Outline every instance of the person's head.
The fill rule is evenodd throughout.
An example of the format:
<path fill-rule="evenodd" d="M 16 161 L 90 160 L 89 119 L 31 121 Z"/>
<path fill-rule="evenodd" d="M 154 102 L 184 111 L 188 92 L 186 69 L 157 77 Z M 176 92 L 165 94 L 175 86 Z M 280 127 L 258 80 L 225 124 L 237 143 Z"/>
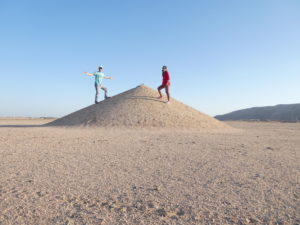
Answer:
<path fill-rule="evenodd" d="M 162 71 L 167 71 L 167 67 L 168 66 L 164 65 L 163 64 Z"/>
<path fill-rule="evenodd" d="M 103 67 L 101 66 L 98 67 L 99 72 L 101 72 L 103 69 Z"/>

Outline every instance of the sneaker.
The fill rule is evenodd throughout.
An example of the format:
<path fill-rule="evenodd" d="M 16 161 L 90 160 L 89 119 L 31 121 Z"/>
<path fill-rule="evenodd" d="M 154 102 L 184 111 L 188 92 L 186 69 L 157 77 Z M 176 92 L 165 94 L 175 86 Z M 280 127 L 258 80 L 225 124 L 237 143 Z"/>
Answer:
<path fill-rule="evenodd" d="M 170 104 L 172 102 L 168 101 L 167 100 L 166 104 Z"/>
<path fill-rule="evenodd" d="M 98 104 L 100 102 L 95 101 L 95 104 Z"/>
<path fill-rule="evenodd" d="M 105 99 L 108 99 L 112 97 L 105 96 Z"/>

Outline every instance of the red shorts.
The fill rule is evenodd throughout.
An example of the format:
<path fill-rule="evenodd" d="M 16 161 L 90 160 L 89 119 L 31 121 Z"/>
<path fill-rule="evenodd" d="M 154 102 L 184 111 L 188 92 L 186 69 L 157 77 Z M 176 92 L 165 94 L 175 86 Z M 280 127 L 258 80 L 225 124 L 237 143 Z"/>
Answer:
<path fill-rule="evenodd" d="M 169 80 L 167 83 L 163 83 L 162 85 L 163 87 L 168 86 L 172 85 L 171 84 Z"/>

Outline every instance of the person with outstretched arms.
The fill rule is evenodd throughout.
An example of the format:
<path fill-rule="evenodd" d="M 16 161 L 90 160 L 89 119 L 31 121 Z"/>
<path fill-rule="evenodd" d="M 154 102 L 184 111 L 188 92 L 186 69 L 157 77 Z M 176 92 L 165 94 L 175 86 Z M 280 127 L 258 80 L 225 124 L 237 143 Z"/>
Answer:
<path fill-rule="evenodd" d="M 83 72 L 87 75 L 90 76 L 94 76 L 95 78 L 95 88 L 96 92 L 95 97 L 95 104 L 99 103 L 98 100 L 99 93 L 100 89 L 104 91 L 105 95 L 105 99 L 111 98 L 107 96 L 107 93 L 108 91 L 106 87 L 102 85 L 103 81 L 103 79 L 112 79 L 112 77 L 106 76 L 105 75 L 102 71 L 103 71 L 103 67 L 101 66 L 99 66 L 97 72 L 93 73 Z"/>

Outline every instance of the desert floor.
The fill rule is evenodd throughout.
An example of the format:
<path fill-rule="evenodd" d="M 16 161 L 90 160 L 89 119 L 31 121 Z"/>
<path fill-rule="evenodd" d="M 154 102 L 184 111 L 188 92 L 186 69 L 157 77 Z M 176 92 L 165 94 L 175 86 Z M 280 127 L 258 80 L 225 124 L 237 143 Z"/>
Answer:
<path fill-rule="evenodd" d="M 160 224 L 300 224 L 300 123 L 227 122 L 228 124 L 241 130 L 228 133 L 198 132 L 173 130 L 103 129 L 41 127 L 37 126 L 50 120 L 0 119 L 0 224 Z"/>

